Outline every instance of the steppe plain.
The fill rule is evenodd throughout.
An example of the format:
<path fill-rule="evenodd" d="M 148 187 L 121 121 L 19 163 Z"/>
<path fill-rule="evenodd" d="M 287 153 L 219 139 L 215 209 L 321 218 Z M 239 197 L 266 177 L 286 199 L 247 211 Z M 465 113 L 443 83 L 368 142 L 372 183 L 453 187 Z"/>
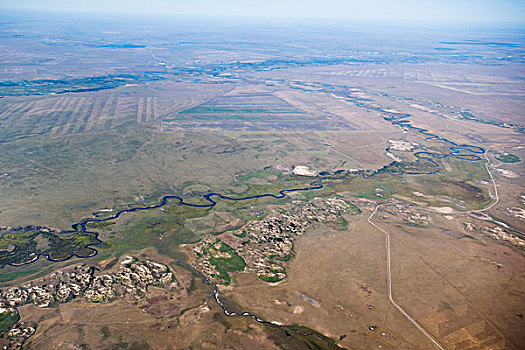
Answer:
<path fill-rule="evenodd" d="M 79 295 L 40 308 L 29 301 L 5 307 L 0 324 L 1 344 L 37 349 L 68 347 L 76 349 L 282 348 L 287 349 L 522 349 L 525 342 L 524 262 L 525 198 L 524 179 L 524 36 L 519 30 L 470 28 L 463 30 L 323 25 L 303 26 L 176 22 L 103 19 L 29 17 L 14 13 L 2 16 L 0 67 L 0 281 L 1 292 L 27 285 L 44 286 L 42 279 L 81 264 L 97 267 L 96 275 L 117 270 L 125 256 L 145 258 L 168 266 L 178 286 L 175 290 L 154 284 L 135 300 L 119 295 L 95 302 Z M 31 336 L 14 336 L 10 328 L 23 329 L 33 327 Z M 275 222 L 290 230 L 276 229 Z"/>

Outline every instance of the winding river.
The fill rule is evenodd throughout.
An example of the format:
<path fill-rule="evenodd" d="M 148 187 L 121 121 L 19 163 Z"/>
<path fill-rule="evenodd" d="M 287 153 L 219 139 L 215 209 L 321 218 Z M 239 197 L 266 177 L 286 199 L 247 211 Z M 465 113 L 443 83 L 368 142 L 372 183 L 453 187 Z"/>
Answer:
<path fill-rule="evenodd" d="M 124 213 L 150 210 L 160 208 L 166 205 L 169 200 L 179 200 L 179 205 L 198 208 L 206 208 L 210 209 L 214 208 L 217 203 L 215 197 L 225 200 L 235 202 L 268 197 L 279 199 L 283 198 L 289 193 L 322 189 L 324 186 L 320 184 L 313 186 L 281 190 L 278 195 L 268 193 L 244 197 L 232 197 L 214 192 L 203 195 L 204 200 L 208 203 L 200 204 L 195 204 L 187 202 L 181 197 L 176 195 L 169 195 L 163 196 L 159 204 L 154 205 L 120 210 L 112 216 L 104 218 L 87 218 L 73 225 L 72 224 L 73 232 L 80 233 L 89 233 L 95 235 L 96 242 L 85 246 L 85 248 L 90 249 L 93 253 L 86 256 L 75 254 L 60 260 L 53 259 L 47 254 L 38 254 L 32 260 L 19 264 L 8 264 L 12 266 L 19 266 L 29 264 L 37 260 L 41 257 L 45 257 L 48 261 L 59 262 L 68 260 L 73 257 L 86 258 L 98 255 L 98 250 L 93 247 L 102 243 L 97 232 L 87 230 L 87 224 L 91 223 L 104 222 L 119 218 Z M 459 144 L 444 137 L 432 133 L 426 129 L 414 126 L 409 118 L 411 114 L 386 111 L 379 107 L 365 106 L 368 108 L 383 113 L 383 119 L 395 125 L 412 130 L 426 136 L 424 140 L 437 141 L 447 144 L 448 148 L 448 153 L 437 153 L 426 151 L 418 151 L 413 153 L 416 158 L 425 160 L 430 162 L 438 169 L 440 165 L 434 159 L 454 158 L 460 160 L 476 162 L 482 159 L 480 155 L 482 155 L 487 151 L 482 147 L 466 144 Z M 438 172 L 439 169 L 426 173 L 431 174 Z M 357 104 L 365 105 L 361 101 Z"/>
<path fill-rule="evenodd" d="M 392 123 L 392 124 L 407 128 L 415 131 L 426 136 L 425 140 L 431 140 L 440 141 L 448 144 L 448 153 L 443 154 L 439 154 L 431 152 L 421 151 L 413 153 L 418 159 L 425 159 L 431 162 L 438 167 L 440 165 L 431 158 L 441 159 L 449 157 L 469 161 L 478 161 L 482 159 L 480 155 L 484 154 L 486 150 L 484 148 L 477 146 L 465 144 L 459 144 L 446 138 L 437 135 L 430 132 L 426 129 L 414 126 L 413 126 L 411 121 L 407 119 L 411 115 L 404 113 L 397 113 L 389 112 L 379 109 L 380 111 L 391 116 L 383 116 L 384 119 Z"/>
<path fill-rule="evenodd" d="M 90 249 L 93 253 L 86 256 L 79 255 L 74 253 L 63 259 L 52 259 L 49 254 L 36 254 L 32 260 L 17 264 L 7 264 L 11 266 L 21 266 L 36 262 L 41 256 L 52 262 L 61 262 L 66 261 L 74 257 L 81 258 L 86 258 L 98 255 L 98 250 L 93 247 L 102 243 L 99 237 L 99 233 L 92 231 L 88 231 L 87 224 L 91 223 L 104 222 L 116 219 L 125 213 L 156 209 L 166 206 L 169 200 L 179 200 L 178 205 L 191 207 L 212 209 L 216 206 L 217 202 L 214 197 L 229 201 L 236 202 L 268 197 L 278 199 L 282 199 L 289 193 L 322 189 L 324 186 L 320 184 L 302 188 L 294 188 L 279 191 L 278 195 L 268 193 L 257 195 L 242 197 L 233 197 L 214 192 L 206 194 L 202 197 L 209 203 L 201 204 L 195 204 L 187 202 L 181 197 L 176 195 L 169 195 L 163 196 L 159 204 L 148 206 L 125 209 L 119 211 L 110 217 L 102 218 L 88 218 L 83 220 L 73 225 L 72 224 L 73 232 L 80 233 L 89 233 L 95 235 L 96 242 L 85 246 L 85 248 Z"/>

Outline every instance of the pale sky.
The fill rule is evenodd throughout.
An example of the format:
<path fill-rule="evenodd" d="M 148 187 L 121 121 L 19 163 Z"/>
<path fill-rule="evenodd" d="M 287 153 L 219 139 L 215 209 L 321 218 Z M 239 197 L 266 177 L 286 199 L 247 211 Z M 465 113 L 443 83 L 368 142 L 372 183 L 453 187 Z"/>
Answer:
<path fill-rule="evenodd" d="M 402 20 L 413 19 L 422 20 L 483 21 L 525 21 L 525 0 L 0 0 L 0 8 L 7 9 L 52 10 L 84 12 L 117 12 L 174 15 L 189 15 L 212 16 L 217 18 L 226 17 L 298 18 L 335 18 L 363 19 Z"/>

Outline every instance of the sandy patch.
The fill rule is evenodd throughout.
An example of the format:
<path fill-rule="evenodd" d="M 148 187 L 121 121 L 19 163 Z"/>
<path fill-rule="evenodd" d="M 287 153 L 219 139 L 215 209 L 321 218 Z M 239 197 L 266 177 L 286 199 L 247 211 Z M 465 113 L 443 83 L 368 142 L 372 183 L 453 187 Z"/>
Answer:
<path fill-rule="evenodd" d="M 511 213 L 516 217 L 522 220 L 525 220 L 525 211 L 523 208 L 513 207 L 511 208 L 507 208 L 507 211 Z"/>
<path fill-rule="evenodd" d="M 420 192 L 415 191 L 412 193 L 416 196 L 421 197 L 430 198 L 430 197 Z"/>
<path fill-rule="evenodd" d="M 403 151 L 410 151 L 415 148 L 415 145 L 409 142 L 401 140 L 388 140 L 390 144 L 390 148 L 394 150 Z"/>
<path fill-rule="evenodd" d="M 432 209 L 440 213 L 449 214 L 454 212 L 454 209 L 450 207 L 430 207 L 430 209 Z"/>
<path fill-rule="evenodd" d="M 303 313 L 304 312 L 304 308 L 300 306 L 296 306 L 294 309 L 293 313 L 295 314 L 299 314 L 299 315 Z"/>
<path fill-rule="evenodd" d="M 305 176 L 316 176 L 316 173 L 313 171 L 308 168 L 310 167 L 304 166 L 296 166 L 292 172 L 293 174 Z"/>
<path fill-rule="evenodd" d="M 502 176 L 509 178 L 516 178 L 520 176 L 512 171 L 498 168 L 495 168 L 495 170 L 499 172 Z"/>
<path fill-rule="evenodd" d="M 400 162 L 402 161 L 401 158 L 400 158 L 389 152 L 387 152 L 386 155 L 395 161 Z"/>

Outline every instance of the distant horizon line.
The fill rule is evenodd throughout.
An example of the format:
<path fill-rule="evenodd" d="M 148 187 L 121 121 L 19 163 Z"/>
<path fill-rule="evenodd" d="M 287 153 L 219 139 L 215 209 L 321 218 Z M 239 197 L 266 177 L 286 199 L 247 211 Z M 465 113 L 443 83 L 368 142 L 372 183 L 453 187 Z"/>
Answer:
<path fill-rule="evenodd" d="M 497 19 L 493 20 L 483 19 L 475 19 L 463 20 L 455 18 L 448 19 L 442 18 L 398 18 L 376 17 L 343 17 L 321 16 L 317 17 L 303 16 L 296 17 L 290 16 L 277 16 L 275 17 L 263 15 L 259 16 L 247 15 L 228 15 L 214 16 L 209 14 L 179 13 L 147 12 L 95 10 L 88 11 L 80 10 L 50 8 L 52 9 L 34 8 L 5 7 L 0 4 L 0 9 L 18 15 L 26 13 L 35 14 L 62 14 L 77 15 L 83 17 L 88 18 L 94 15 L 103 15 L 106 19 L 119 17 L 123 19 L 128 18 L 140 17 L 144 19 L 194 18 L 212 20 L 219 22 L 226 20 L 235 20 L 239 23 L 250 21 L 271 21 L 276 23 L 281 22 L 295 22 L 314 21 L 318 23 L 329 21 L 334 21 L 338 23 L 342 21 L 353 21 L 357 23 L 364 21 L 371 21 L 375 24 L 386 24 L 387 21 L 391 24 L 428 24 L 432 25 L 439 24 L 449 24 L 480 25 L 484 24 L 501 25 L 518 25 L 525 30 L 525 19 L 521 20 L 507 20 Z M 0 14 L 0 18 L 5 17 L 6 12 Z"/>

